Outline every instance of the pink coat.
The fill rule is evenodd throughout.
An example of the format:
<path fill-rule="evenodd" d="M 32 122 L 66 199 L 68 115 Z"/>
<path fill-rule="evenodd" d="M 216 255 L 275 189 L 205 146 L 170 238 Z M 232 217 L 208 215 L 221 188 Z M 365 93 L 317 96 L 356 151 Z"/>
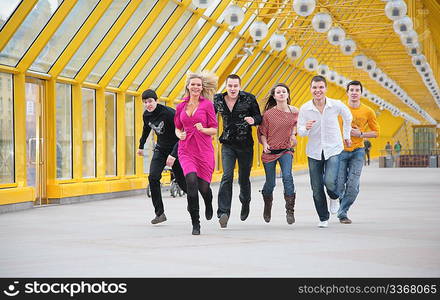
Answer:
<path fill-rule="evenodd" d="M 177 105 L 174 119 L 175 127 L 186 132 L 186 140 L 179 140 L 178 151 L 178 158 L 183 170 L 185 176 L 192 172 L 196 172 L 197 176 L 210 184 L 215 166 L 214 149 L 212 141 L 212 137 L 201 132 L 193 125 L 200 122 L 204 128 L 217 128 L 218 124 L 213 103 L 206 98 L 200 97 L 199 104 L 192 117 L 186 113 L 186 107 L 189 97 L 183 99 L 184 101 Z"/>

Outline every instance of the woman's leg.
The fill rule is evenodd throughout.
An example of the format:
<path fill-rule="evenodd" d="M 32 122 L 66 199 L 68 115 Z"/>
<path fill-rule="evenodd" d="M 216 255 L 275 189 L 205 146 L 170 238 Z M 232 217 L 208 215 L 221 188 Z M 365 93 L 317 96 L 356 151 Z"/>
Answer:
<path fill-rule="evenodd" d="M 191 172 L 185 176 L 187 188 L 187 197 L 188 205 L 187 209 L 190 214 L 193 227 L 192 235 L 196 235 L 200 234 L 200 221 L 199 210 L 198 187 L 198 180 L 197 176 L 195 172 Z"/>
<path fill-rule="evenodd" d="M 208 221 L 212 218 L 213 214 L 212 200 L 213 198 L 212 191 L 210 187 L 210 183 L 209 183 L 204 180 L 200 178 L 198 178 L 198 189 L 204 200 L 205 204 L 205 216 Z"/>

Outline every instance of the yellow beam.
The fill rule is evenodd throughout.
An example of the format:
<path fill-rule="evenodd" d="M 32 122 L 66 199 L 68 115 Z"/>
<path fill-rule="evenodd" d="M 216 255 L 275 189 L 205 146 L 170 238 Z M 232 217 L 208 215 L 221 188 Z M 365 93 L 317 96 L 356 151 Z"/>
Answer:
<path fill-rule="evenodd" d="M 54 77 L 57 77 L 62 71 L 87 37 L 91 31 L 98 22 L 107 9 L 110 5 L 112 1 L 100 1 L 93 11 L 84 23 L 81 28 L 57 60 L 55 64 L 51 68 L 48 73 Z"/>
<path fill-rule="evenodd" d="M 96 89 L 96 107 L 95 111 L 96 119 L 95 125 L 96 139 L 96 151 L 95 155 L 96 159 L 96 177 L 101 178 L 105 177 L 106 161 L 105 159 L 106 155 L 106 141 L 105 110 L 105 100 L 104 89 Z"/>
<path fill-rule="evenodd" d="M 117 116 L 117 174 L 119 176 L 125 176 L 126 157 L 125 144 L 126 146 L 125 133 L 125 123 L 126 125 L 125 116 L 125 94 L 118 91 L 116 100 L 117 102 L 116 108 Z"/>
<path fill-rule="evenodd" d="M 0 52 L 4 48 L 19 27 L 38 1 L 39 0 L 30 0 L 26 1 L 22 1 L 8 21 L 4 26 L 0 32 Z"/>
<path fill-rule="evenodd" d="M 27 179 L 26 174 L 27 170 L 26 135 L 26 108 L 25 81 L 25 77 L 24 72 L 14 75 L 13 85 L 14 83 L 14 123 L 15 131 L 14 129 L 15 137 L 15 179 L 19 187 L 26 186 Z"/>
<path fill-rule="evenodd" d="M 46 124 L 46 128 L 47 140 L 46 144 L 47 150 L 47 184 L 51 184 L 55 183 L 56 177 L 56 167 L 57 169 L 56 161 L 57 163 L 56 154 L 56 79 L 52 79 L 47 81 L 46 98 L 46 117 L 47 115 Z"/>
<path fill-rule="evenodd" d="M 98 83 L 100 86 L 107 87 L 109 83 L 139 43 L 150 28 L 150 27 L 154 25 L 156 19 L 167 5 L 167 1 L 160 1 L 149 14 L 149 17 L 145 19 L 136 31 L 136 32 L 112 64 L 109 69 L 105 72 L 101 78 Z"/>
<path fill-rule="evenodd" d="M 82 155 L 82 91 L 80 85 L 72 85 L 72 124 L 73 138 L 72 136 L 73 150 L 72 161 L 74 162 L 73 167 L 73 178 L 81 181 L 82 175 L 82 166 L 83 162 Z"/>
<path fill-rule="evenodd" d="M 151 53 L 154 53 L 158 48 L 168 33 L 172 30 L 179 19 L 191 2 L 186 0 L 173 14 L 169 20 L 165 24 L 162 29 L 157 35 L 149 47 L 138 60 L 120 86 L 121 90 L 125 91 L 132 83 L 143 69 L 145 65 L 151 57 Z M 150 78 L 154 78 L 166 64 L 195 25 L 199 20 L 199 15 L 194 14 L 186 24 L 183 30 L 179 34 L 164 54 L 162 59 L 157 63 L 155 69 L 147 76 Z M 147 79 L 141 86 L 138 91 L 143 89 L 151 84 Z"/>
<path fill-rule="evenodd" d="M 82 83 L 100 60 L 107 50 L 111 45 L 119 33 L 123 28 L 142 1 L 143 0 L 132 0 L 125 8 L 122 14 L 118 18 L 104 38 L 100 43 L 93 53 L 88 59 L 84 65 L 75 77 L 78 82 Z"/>

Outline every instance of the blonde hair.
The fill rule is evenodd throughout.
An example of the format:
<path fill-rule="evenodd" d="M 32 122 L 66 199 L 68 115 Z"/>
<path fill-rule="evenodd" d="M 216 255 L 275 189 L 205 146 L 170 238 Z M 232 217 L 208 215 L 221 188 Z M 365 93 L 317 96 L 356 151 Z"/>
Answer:
<path fill-rule="evenodd" d="M 189 93 L 188 86 L 191 79 L 197 78 L 201 79 L 202 83 L 202 94 L 201 92 L 202 97 L 206 98 L 212 101 L 213 101 L 213 97 L 217 90 L 218 80 L 218 76 L 214 73 L 206 70 L 199 73 L 197 73 L 189 71 L 187 72 L 187 76 L 185 84 L 185 92 L 184 97 L 188 97 Z"/>

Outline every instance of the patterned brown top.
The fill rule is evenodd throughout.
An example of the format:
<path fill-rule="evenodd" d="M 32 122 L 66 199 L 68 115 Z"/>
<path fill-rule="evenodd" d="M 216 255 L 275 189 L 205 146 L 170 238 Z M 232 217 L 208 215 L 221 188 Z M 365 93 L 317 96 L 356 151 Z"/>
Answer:
<path fill-rule="evenodd" d="M 268 110 L 264 113 L 262 122 L 258 129 L 258 138 L 261 144 L 261 135 L 265 136 L 270 149 L 283 149 L 291 147 L 291 143 L 290 138 L 297 123 L 299 113 L 297 108 L 290 106 L 292 112 L 285 112 L 274 107 Z M 262 157 L 262 161 L 265 163 L 273 161 L 277 159 L 285 153 L 273 154 L 263 152 Z M 288 152 L 292 154 L 294 152 L 290 151 Z"/>

